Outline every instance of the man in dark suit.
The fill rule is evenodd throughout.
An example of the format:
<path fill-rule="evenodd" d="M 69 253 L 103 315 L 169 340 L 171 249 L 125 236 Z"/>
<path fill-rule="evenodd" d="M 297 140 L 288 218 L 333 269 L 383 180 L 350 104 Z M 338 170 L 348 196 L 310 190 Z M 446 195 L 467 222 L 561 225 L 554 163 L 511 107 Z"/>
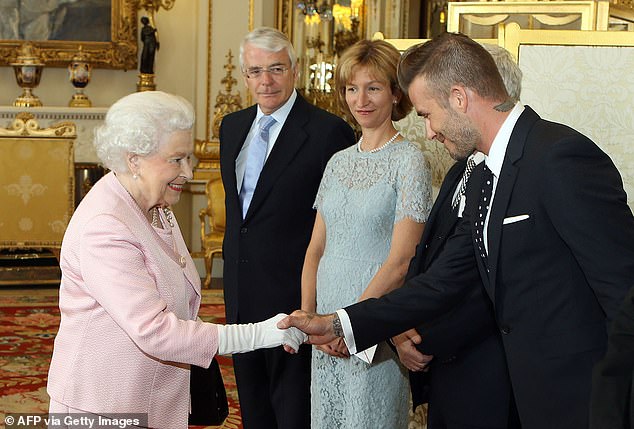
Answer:
<path fill-rule="evenodd" d="M 429 326 L 419 326 L 420 334 L 415 328 L 392 339 L 401 361 L 410 371 L 409 375 L 414 410 L 421 403 L 428 402 L 427 429 L 450 429 L 506 428 L 510 426 L 508 410 L 510 387 L 502 343 L 493 315 L 490 302 L 479 278 L 474 289 L 464 301 Z M 427 221 L 425 231 L 409 268 L 407 280 L 429 269 L 445 245 L 462 216 L 465 204 L 464 192 L 471 172 L 485 158 L 481 152 L 475 152 L 466 159 L 458 159 L 446 175 Z M 522 73 L 509 52 L 498 45 L 483 44 L 494 60 L 502 78 L 510 100 L 516 103 L 520 98 Z M 434 359 L 427 365 L 432 354 Z"/>
<path fill-rule="evenodd" d="M 462 302 L 429 325 L 422 325 L 393 339 L 402 362 L 410 371 L 410 384 L 414 409 L 421 403 L 428 403 L 427 429 L 509 429 L 508 415 L 510 395 L 510 386 L 503 346 L 493 315 L 490 303 L 474 266 L 474 288 Z M 459 194 L 467 159 L 457 161 L 447 173 L 428 219 L 423 237 L 409 269 L 407 280 L 428 270 L 438 256 L 460 219 L 460 199 Z M 429 355 L 434 356 L 428 365 Z M 473 162 L 473 155 L 467 158 Z"/>
<path fill-rule="evenodd" d="M 467 202 L 463 218 L 430 269 L 406 282 L 405 286 L 379 299 L 369 299 L 329 315 L 319 316 L 298 311 L 278 324 L 280 328 L 295 325 L 310 335 L 310 343 L 328 342 L 343 335 L 351 354 L 386 338 L 439 317 L 473 290 L 475 265 L 488 296 L 504 348 L 511 385 L 510 414 L 516 413 L 523 429 L 580 429 L 588 426 L 592 368 L 606 350 L 606 324 L 614 315 L 634 277 L 634 218 L 627 204 L 621 178 L 610 158 L 586 137 L 568 127 L 541 119 L 531 108 L 510 101 L 492 57 L 477 43 L 462 34 L 446 33 L 403 54 L 399 66 L 399 81 L 435 138 L 443 143 L 456 159 L 478 150 L 486 155 L 485 162 L 475 168 L 466 190 Z"/>
<path fill-rule="evenodd" d="M 220 154 L 221 172 L 226 194 L 226 228 L 223 249 L 226 314 L 228 323 L 246 323 L 264 320 L 278 313 L 287 313 L 300 306 L 301 290 L 300 279 L 305 252 L 309 242 L 315 217 L 312 206 L 326 164 L 332 154 L 354 143 L 353 131 L 343 120 L 308 103 L 294 89 L 298 71 L 295 53 L 288 39 L 279 31 L 269 28 L 259 28 L 246 35 L 241 45 L 240 63 L 246 83 L 257 105 L 228 115 L 222 121 L 220 131 Z M 300 347 L 299 357 L 289 356 L 280 349 L 269 349 L 234 356 L 234 365 L 243 421 L 245 429 L 306 428 L 310 426 L 310 346 Z M 259 158 L 261 171 L 254 168 Z M 257 149 L 263 142 L 260 158 Z"/>

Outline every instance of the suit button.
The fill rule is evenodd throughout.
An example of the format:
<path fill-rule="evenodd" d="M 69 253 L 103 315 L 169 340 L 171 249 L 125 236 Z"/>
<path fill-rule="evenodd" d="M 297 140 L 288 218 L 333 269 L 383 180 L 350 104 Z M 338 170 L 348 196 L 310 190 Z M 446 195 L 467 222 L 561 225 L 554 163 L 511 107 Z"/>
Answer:
<path fill-rule="evenodd" d="M 239 263 L 248 263 L 248 260 L 246 259 L 241 259 L 240 258 Z"/>
<path fill-rule="evenodd" d="M 507 325 L 502 325 L 501 328 L 502 335 L 503 334 L 507 335 L 511 333 L 511 327 Z"/>
<path fill-rule="evenodd" d="M 248 228 L 246 227 L 242 227 L 240 230 L 241 234 L 246 234 L 248 232 Z"/>

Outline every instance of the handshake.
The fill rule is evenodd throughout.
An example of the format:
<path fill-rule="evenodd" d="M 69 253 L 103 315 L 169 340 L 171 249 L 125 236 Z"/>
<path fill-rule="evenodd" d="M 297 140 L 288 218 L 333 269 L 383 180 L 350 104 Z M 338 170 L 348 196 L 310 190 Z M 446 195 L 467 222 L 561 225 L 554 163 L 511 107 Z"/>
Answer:
<path fill-rule="evenodd" d="M 332 327 L 332 322 L 337 314 L 332 314 L 323 316 L 298 310 L 289 315 L 281 313 L 267 320 L 256 323 L 225 325 L 217 325 L 218 331 L 218 354 L 223 355 L 247 352 L 263 348 L 271 348 L 283 345 L 285 350 L 290 353 L 295 353 L 299 350 L 299 346 L 304 343 L 309 343 L 318 345 L 330 343 L 337 338 Z"/>

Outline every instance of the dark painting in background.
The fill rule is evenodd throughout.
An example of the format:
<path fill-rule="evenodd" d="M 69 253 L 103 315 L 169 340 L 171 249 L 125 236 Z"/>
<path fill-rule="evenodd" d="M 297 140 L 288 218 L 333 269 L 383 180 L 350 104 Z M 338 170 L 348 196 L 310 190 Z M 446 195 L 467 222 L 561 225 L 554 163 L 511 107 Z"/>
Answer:
<path fill-rule="evenodd" d="M 41 41 L 46 40 L 107 42 L 111 40 L 111 16 L 112 0 L 4 0 L 0 4 L 0 39 L 7 40 L 22 40 Z"/>

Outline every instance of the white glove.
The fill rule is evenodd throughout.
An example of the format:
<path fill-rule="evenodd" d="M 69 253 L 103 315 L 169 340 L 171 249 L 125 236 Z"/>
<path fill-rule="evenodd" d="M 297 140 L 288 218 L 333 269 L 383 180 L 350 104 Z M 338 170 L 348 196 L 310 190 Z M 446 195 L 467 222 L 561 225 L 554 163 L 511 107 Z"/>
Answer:
<path fill-rule="evenodd" d="M 218 354 L 223 355 L 253 351 L 262 348 L 271 348 L 283 345 L 287 345 L 297 352 L 301 344 L 308 340 L 308 336 L 296 328 L 292 327 L 285 330 L 277 328 L 277 323 L 288 315 L 281 313 L 263 322 L 244 324 L 222 325 L 217 325 L 218 329 Z"/>

